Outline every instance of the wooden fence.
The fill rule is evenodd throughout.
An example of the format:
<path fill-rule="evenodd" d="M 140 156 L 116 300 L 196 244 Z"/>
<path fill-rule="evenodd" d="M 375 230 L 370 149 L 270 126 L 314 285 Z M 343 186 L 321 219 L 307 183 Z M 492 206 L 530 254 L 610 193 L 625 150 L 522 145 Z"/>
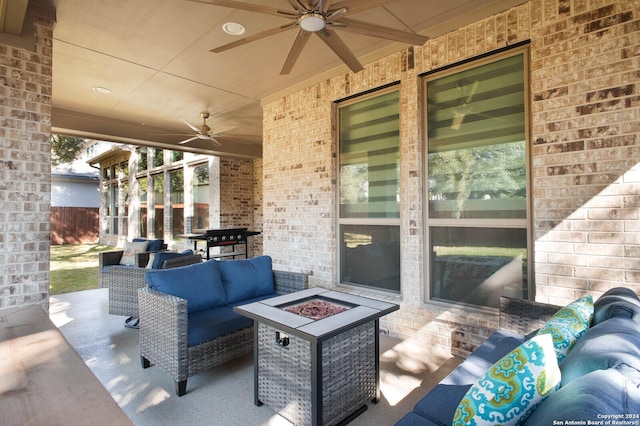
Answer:
<path fill-rule="evenodd" d="M 99 239 L 99 208 L 71 207 L 51 207 L 51 245 L 87 243 L 96 243 Z"/>

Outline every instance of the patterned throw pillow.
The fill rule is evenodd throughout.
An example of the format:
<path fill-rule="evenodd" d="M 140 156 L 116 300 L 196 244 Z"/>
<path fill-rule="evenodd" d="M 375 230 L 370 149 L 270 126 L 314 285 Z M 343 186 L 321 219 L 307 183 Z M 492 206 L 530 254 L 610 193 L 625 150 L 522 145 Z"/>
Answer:
<path fill-rule="evenodd" d="M 544 325 L 537 334 L 551 334 L 559 363 L 563 360 L 579 338 L 589 329 L 594 311 L 593 297 L 589 295 L 578 299 L 557 311 Z"/>
<path fill-rule="evenodd" d="M 120 261 L 120 265 L 131 266 L 136 266 L 136 253 L 145 252 L 148 244 L 147 240 L 142 242 L 126 242 L 123 250 L 123 254 Z"/>
<path fill-rule="evenodd" d="M 514 425 L 524 421 L 539 403 L 559 388 L 561 376 L 557 361 L 551 336 L 546 334 L 536 336 L 523 343 L 498 361 L 472 385 L 457 407 L 453 420 L 453 426 L 472 425 Z"/>

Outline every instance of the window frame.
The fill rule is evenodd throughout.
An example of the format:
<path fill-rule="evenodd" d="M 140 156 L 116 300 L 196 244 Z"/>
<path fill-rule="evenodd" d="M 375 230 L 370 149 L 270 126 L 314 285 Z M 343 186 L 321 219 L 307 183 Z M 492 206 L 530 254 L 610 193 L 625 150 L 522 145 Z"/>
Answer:
<path fill-rule="evenodd" d="M 531 64 L 529 43 L 525 42 L 517 45 L 492 52 L 441 68 L 421 75 L 421 94 L 423 98 L 423 114 L 422 112 L 424 141 L 422 161 L 424 169 L 423 186 L 424 254 L 424 279 L 421 287 L 423 292 L 423 303 L 449 307 L 459 307 L 484 312 L 488 311 L 495 312 L 496 308 L 451 300 L 439 299 L 433 299 L 431 269 L 433 268 L 431 255 L 432 245 L 431 237 L 432 227 L 450 227 L 524 229 L 526 235 L 527 269 L 526 273 L 527 285 L 527 298 L 532 301 L 535 297 L 533 283 L 534 269 L 532 199 L 531 152 L 531 123 L 530 68 Z M 427 85 L 429 81 L 448 76 L 508 58 L 518 55 L 523 55 L 524 101 L 524 136 L 525 154 L 524 163 L 526 170 L 526 197 L 525 204 L 526 218 L 431 218 L 428 192 L 430 175 L 429 168 L 429 143 L 428 122 L 429 112 L 427 102 Z"/>

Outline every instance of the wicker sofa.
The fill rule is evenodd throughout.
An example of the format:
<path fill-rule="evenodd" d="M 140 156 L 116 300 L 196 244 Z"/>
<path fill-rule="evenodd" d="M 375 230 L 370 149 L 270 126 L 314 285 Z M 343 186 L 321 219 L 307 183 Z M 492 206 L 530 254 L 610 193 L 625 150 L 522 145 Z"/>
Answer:
<path fill-rule="evenodd" d="M 221 261 L 211 260 L 186 267 L 149 271 L 145 277 L 149 287 L 138 290 L 140 322 L 140 356 L 143 369 L 155 364 L 174 379 L 176 395 L 181 396 L 185 394 L 188 377 L 240 356 L 250 353 L 253 349 L 253 321 L 234 312 L 232 307 L 275 296 L 302 290 L 308 287 L 307 274 L 272 270 L 272 259 L 266 255 L 253 258 Z"/>
<path fill-rule="evenodd" d="M 504 385 L 504 389 L 514 389 L 501 378 L 506 370 L 494 369 L 496 365 L 502 368 L 510 362 L 498 363 L 501 359 L 518 360 L 513 351 L 536 337 L 536 331 L 542 327 L 547 327 L 559 318 L 565 318 L 562 307 L 505 297 L 500 298 L 499 317 L 500 330 L 494 333 L 460 365 L 415 405 L 414 409 L 399 421 L 395 426 L 418 426 L 467 424 L 482 420 L 477 418 L 480 406 L 486 412 L 497 413 L 488 409 L 486 404 L 481 402 L 470 410 L 474 400 L 483 401 L 484 387 L 491 384 L 494 377 L 500 377 L 494 390 L 498 399 L 502 398 L 500 414 L 509 415 L 520 410 L 522 418 L 516 423 L 533 426 L 559 424 L 566 420 L 576 421 L 576 424 L 605 424 L 596 422 L 615 418 L 602 416 L 615 415 L 617 419 L 636 421 L 640 412 L 640 313 L 640 300 L 634 292 L 625 288 L 615 288 L 604 294 L 592 306 L 592 320 L 580 334 L 575 335 L 576 340 L 566 347 L 567 354 L 556 363 L 556 357 L 552 355 L 559 381 L 543 400 L 524 408 L 523 399 L 509 400 L 509 393 L 501 393 L 500 385 Z M 462 416 L 456 420 L 456 414 L 476 412 L 472 419 Z M 516 424 L 500 418 L 493 418 L 493 423 Z M 553 333 L 552 353 L 558 350 L 556 337 Z M 501 372 L 498 376 L 491 376 L 488 370 Z M 539 381 L 532 381 L 529 386 L 538 388 Z"/>

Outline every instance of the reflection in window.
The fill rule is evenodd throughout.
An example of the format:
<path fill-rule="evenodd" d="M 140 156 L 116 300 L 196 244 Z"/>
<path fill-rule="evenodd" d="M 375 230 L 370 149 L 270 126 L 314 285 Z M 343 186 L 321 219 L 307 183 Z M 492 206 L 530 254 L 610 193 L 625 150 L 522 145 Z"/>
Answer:
<path fill-rule="evenodd" d="M 400 280 L 400 239 L 398 226 L 368 225 L 341 225 L 340 229 L 341 243 L 341 252 L 340 279 L 342 283 L 359 285 L 396 292 L 400 290 L 399 286 Z"/>
<path fill-rule="evenodd" d="M 170 172 L 170 197 L 171 235 L 172 239 L 177 240 L 179 235 L 184 233 L 184 174 L 182 169 Z"/>
<path fill-rule="evenodd" d="M 453 69 L 427 76 L 425 97 L 427 101 L 427 160 L 428 237 L 430 254 L 429 271 L 430 299 L 497 308 L 501 294 L 528 298 L 527 241 L 527 138 L 525 98 L 525 51 L 521 49 L 488 62 L 463 69 Z"/>
<path fill-rule="evenodd" d="M 368 287 L 399 293 L 400 288 L 399 187 L 399 91 L 394 90 L 339 106 L 339 179 L 340 283 Z"/>
<path fill-rule="evenodd" d="M 153 223 L 154 224 L 153 235 L 156 238 L 164 238 L 164 178 L 163 174 L 153 175 L 153 184 L 154 188 L 153 197 L 154 218 Z"/>
<path fill-rule="evenodd" d="M 148 216 L 148 211 L 147 207 L 148 199 L 148 178 L 143 177 L 138 179 L 139 188 L 140 196 L 140 210 L 139 227 L 140 225 L 139 233 L 140 237 L 146 238 L 148 235 L 148 228 L 147 224 Z"/>
<path fill-rule="evenodd" d="M 194 210 L 193 213 L 194 221 L 192 226 L 196 230 L 204 230 L 209 229 L 209 169 L 208 164 L 203 164 L 195 167 L 193 174 L 193 197 L 194 201 L 193 206 Z"/>
<path fill-rule="evenodd" d="M 505 295 L 512 297 L 527 298 L 528 294 L 527 275 L 527 242 L 526 229 L 459 227 L 433 227 L 430 232 L 431 244 L 430 268 L 431 294 L 432 300 L 450 301 L 497 308 L 500 296 Z"/>

